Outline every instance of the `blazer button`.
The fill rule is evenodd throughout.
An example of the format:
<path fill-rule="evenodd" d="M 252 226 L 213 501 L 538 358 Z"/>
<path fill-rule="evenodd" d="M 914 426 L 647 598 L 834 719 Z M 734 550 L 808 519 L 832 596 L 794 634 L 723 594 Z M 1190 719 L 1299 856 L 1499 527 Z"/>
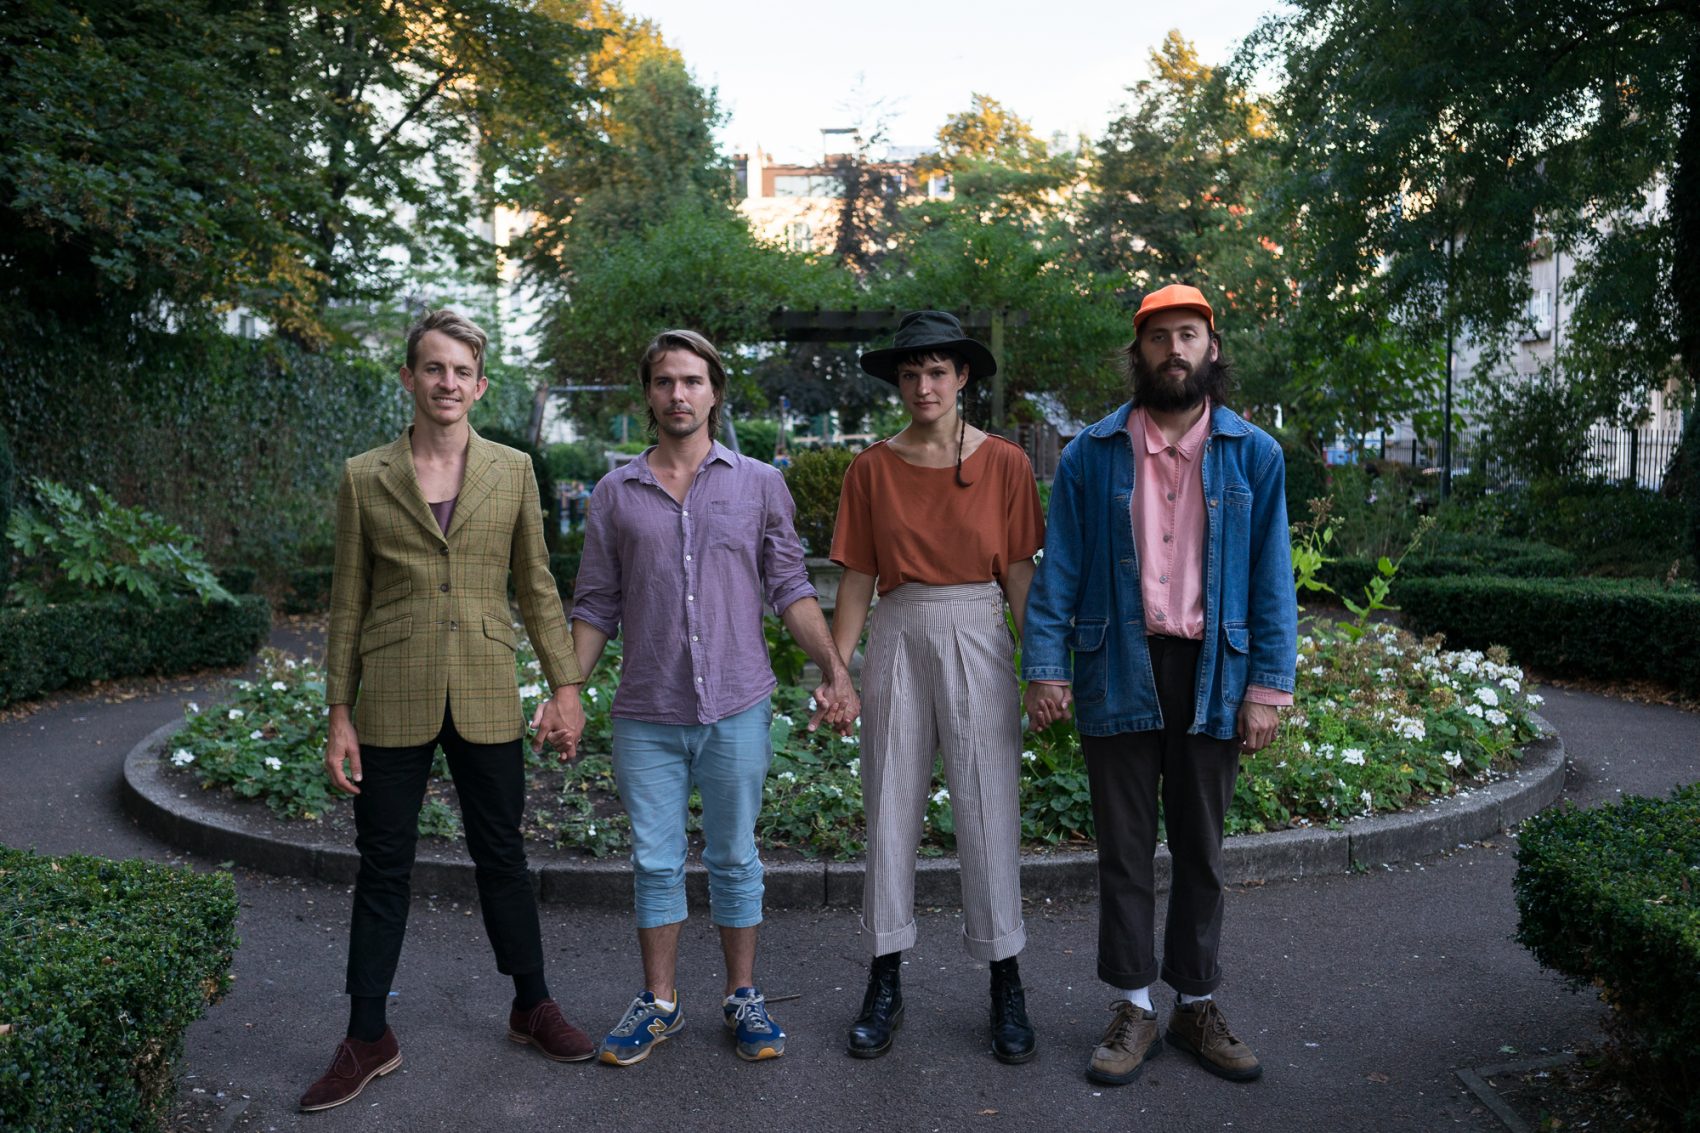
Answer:
<path fill-rule="evenodd" d="M 439 585 L 440 591 L 446 593 L 450 591 L 450 584 L 446 582 Z"/>
<path fill-rule="evenodd" d="M 448 556 L 449 552 L 448 548 L 445 546 L 439 548 L 439 554 L 443 556 Z"/>

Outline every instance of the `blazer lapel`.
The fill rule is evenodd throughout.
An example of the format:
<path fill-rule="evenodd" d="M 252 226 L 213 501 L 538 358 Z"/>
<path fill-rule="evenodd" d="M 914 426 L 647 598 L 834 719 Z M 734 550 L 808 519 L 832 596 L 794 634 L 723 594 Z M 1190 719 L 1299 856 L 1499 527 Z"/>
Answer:
<path fill-rule="evenodd" d="M 476 512 L 488 499 L 495 489 L 500 478 L 494 443 L 481 438 L 476 431 L 472 431 L 462 485 L 446 536 L 451 537 L 462 527 L 468 516 Z"/>
<path fill-rule="evenodd" d="M 444 540 L 444 535 L 425 500 L 412 462 L 410 442 L 410 430 L 404 430 L 403 434 L 385 450 L 380 460 L 384 467 L 379 479 L 405 513 L 437 540 Z"/>

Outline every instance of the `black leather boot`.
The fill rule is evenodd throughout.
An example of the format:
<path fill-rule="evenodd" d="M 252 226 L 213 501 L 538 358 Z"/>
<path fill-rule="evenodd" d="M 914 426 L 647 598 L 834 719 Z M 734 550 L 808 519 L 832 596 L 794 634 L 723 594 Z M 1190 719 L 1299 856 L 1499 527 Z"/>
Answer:
<path fill-rule="evenodd" d="M 901 952 L 896 952 L 876 957 L 872 962 L 868 986 L 860 1013 L 850 1029 L 847 1050 L 852 1057 L 875 1058 L 885 1054 L 891 1047 L 894 1033 L 900 1024 L 903 1010 L 900 982 Z"/>
<path fill-rule="evenodd" d="M 1001 1062 L 1016 1064 L 1026 1062 L 1036 1055 L 1036 1034 L 1028 1017 L 1016 958 L 1011 957 L 991 963 L 991 1009 L 990 1016 L 992 1051 Z"/>

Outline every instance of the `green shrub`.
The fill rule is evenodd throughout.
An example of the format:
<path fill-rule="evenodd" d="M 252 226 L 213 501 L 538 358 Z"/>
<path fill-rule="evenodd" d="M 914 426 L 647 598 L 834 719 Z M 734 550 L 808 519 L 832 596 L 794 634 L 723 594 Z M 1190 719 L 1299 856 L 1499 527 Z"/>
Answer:
<path fill-rule="evenodd" d="M 289 614 L 309 614 L 329 611 L 333 569 L 330 565 L 294 569 L 287 573 L 281 604 L 283 612 Z"/>
<path fill-rule="evenodd" d="M 246 662 L 268 635 L 272 616 L 265 598 L 245 595 L 229 603 L 206 604 L 187 598 L 166 599 L 159 607 L 145 607 L 128 600 L 108 597 L 35 608 L 0 608 L 0 706 L 65 687 L 118 677 L 187 672 L 198 668 L 229 666 Z"/>
<path fill-rule="evenodd" d="M 15 465 L 6 429 L 0 426 L 0 534 L 8 530 L 15 492 Z M 9 548 L 0 545 L 0 594 L 4 593 L 9 585 L 11 577 L 11 556 Z"/>
<path fill-rule="evenodd" d="M 1296 522 L 1310 515 L 1309 500 L 1327 498 L 1329 491 L 1329 471 L 1321 456 L 1291 433 L 1283 432 L 1279 437 L 1286 464 L 1285 490 L 1289 517 Z"/>
<path fill-rule="evenodd" d="M 59 1133 L 66 1130 L 123 1131 L 159 1128 L 175 1091 L 172 1063 L 181 1054 L 185 1030 L 229 987 L 238 903 L 229 874 L 202 875 L 152 863 L 74 856 L 56 859 L 0 847 L 0 1019 L 9 1028 L 0 1035 L 0 1127 L 20 1133 Z"/>
<path fill-rule="evenodd" d="M 592 439 L 588 439 L 567 443 L 549 444 L 545 454 L 551 475 L 557 481 L 582 481 L 588 486 L 594 485 L 607 471 L 607 461 L 604 455 L 609 446 L 606 442 Z"/>
<path fill-rule="evenodd" d="M 1399 579 L 1398 596 L 1406 624 L 1417 633 L 1445 633 L 1449 645 L 1479 648 L 1502 644 L 1527 667 L 1556 675 L 1575 675 L 1611 679 L 1650 678 L 1674 684 L 1686 694 L 1700 693 L 1700 593 L 1689 587 L 1666 587 L 1648 580 L 1580 579 L 1520 579 L 1481 576 Z"/>
<path fill-rule="evenodd" d="M 1580 574 L 1577 556 L 1545 544 L 1435 529 L 1402 561 L 1397 579 L 1393 583 L 1393 598 L 1397 602 L 1404 580 L 1459 575 L 1564 578 Z M 1365 557 L 1343 556 L 1323 566 L 1319 576 L 1340 595 L 1356 595 L 1377 572 L 1377 562 Z"/>
<path fill-rule="evenodd" d="M 555 580 L 558 592 L 565 598 L 571 598 L 580 564 L 582 553 L 582 534 L 578 549 L 553 553 L 549 557 L 550 568 Z"/>
<path fill-rule="evenodd" d="M 1365 557 L 1373 561 L 1384 555 L 1394 555 L 1409 542 L 1423 507 L 1416 475 L 1409 466 L 1390 462 L 1380 462 L 1363 465 L 1345 465 L 1330 469 L 1331 526 L 1334 532 L 1334 549 L 1338 554 Z M 1292 517 L 1298 519 L 1310 514 L 1306 508 Z"/>
<path fill-rule="evenodd" d="M 258 573 L 254 568 L 245 566 L 229 566 L 218 570 L 215 575 L 220 584 L 230 595 L 249 594 L 254 593 L 258 578 Z"/>
<path fill-rule="evenodd" d="M 1686 521 L 1683 503 L 1632 485 L 1593 480 L 1547 480 L 1504 494 L 1506 513 L 1501 531 L 1507 536 L 1541 541 L 1577 554 L 1583 573 L 1619 577 L 1664 578 L 1672 565 L 1688 552 L 1684 536 Z"/>
<path fill-rule="evenodd" d="M 1687 1129 L 1700 1131 L 1700 1064 L 1693 1057 L 1700 1044 L 1700 784 L 1690 784 L 1663 800 L 1633 797 L 1593 810 L 1554 810 L 1533 818 L 1521 828 L 1514 888 L 1519 915 L 1517 938 L 1544 965 L 1563 973 L 1575 986 L 1600 985 L 1617 1018 L 1618 1063 L 1627 1073 L 1628 1082 L 1650 1106 Z"/>
<path fill-rule="evenodd" d="M 1668 487 L 1685 514 L 1686 545 L 1687 553 L 1696 565 L 1700 567 L 1700 405 L 1696 405 L 1688 414 Z"/>
<path fill-rule="evenodd" d="M 12 518 L 5 535 L 20 554 L 20 575 L 12 590 L 27 604 L 81 599 L 104 593 L 125 594 L 155 606 L 168 595 L 190 595 L 204 602 L 232 600 L 189 535 L 173 523 L 140 508 L 121 507 L 107 492 L 90 485 L 91 508 L 77 492 L 56 482 L 38 478 L 31 483 L 41 512 L 21 508 Z"/>
<path fill-rule="evenodd" d="M 803 541 L 808 555 L 823 558 L 829 555 L 844 475 L 855 454 L 843 446 L 793 453 L 785 478 L 796 506 L 796 530 Z"/>
<path fill-rule="evenodd" d="M 762 462 L 771 463 L 775 456 L 780 428 L 779 421 L 765 418 L 751 418 L 735 421 L 740 453 Z"/>

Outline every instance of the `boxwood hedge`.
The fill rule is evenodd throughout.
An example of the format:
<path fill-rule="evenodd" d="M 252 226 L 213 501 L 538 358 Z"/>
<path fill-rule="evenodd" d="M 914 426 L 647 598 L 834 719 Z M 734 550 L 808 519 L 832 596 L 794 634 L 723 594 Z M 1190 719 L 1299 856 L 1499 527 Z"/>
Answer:
<path fill-rule="evenodd" d="M 1393 584 L 1392 599 L 1397 602 L 1405 582 L 1410 579 L 1466 575 L 1486 575 L 1529 578 L 1570 578 L 1582 572 L 1576 555 L 1544 543 L 1437 530 L 1403 560 Z M 1365 585 L 1377 574 L 1376 560 L 1364 557 L 1342 556 L 1324 566 L 1320 577 L 1342 597 L 1359 598 Z"/>
<path fill-rule="evenodd" d="M 1622 1046 L 1619 1062 L 1646 1103 L 1686 1129 L 1700 1130 L 1700 1066 L 1693 1054 L 1700 1046 L 1700 784 L 1690 784 L 1663 800 L 1633 797 L 1597 809 L 1548 811 L 1522 827 L 1514 887 L 1519 915 L 1517 937 L 1543 965 L 1561 971 L 1574 985 L 1600 985 L 1622 1025 L 1612 1028 Z"/>
<path fill-rule="evenodd" d="M 1505 645 L 1520 664 L 1546 673 L 1614 679 L 1649 678 L 1669 683 L 1690 696 L 1700 693 L 1700 591 L 1643 580 L 1586 578 L 1530 579 L 1474 576 L 1400 579 L 1395 592 L 1406 626 L 1419 634 L 1444 633 L 1450 646 L 1484 649 L 1493 644 Z"/>
<path fill-rule="evenodd" d="M 115 597 L 37 607 L 0 608 L 0 706 L 76 684 L 119 677 L 184 672 L 199 668 L 240 664 L 248 660 L 268 635 L 272 618 L 265 597 L 248 595 L 230 604 L 171 598 L 156 608 Z"/>
<path fill-rule="evenodd" d="M 229 874 L 201 875 L 152 863 L 75 856 L 57 859 L 0 847 L 0 1128 L 19 1133 L 156 1129 L 174 1093 L 172 1061 L 180 1055 L 185 1031 L 229 987 L 238 901 Z"/>

